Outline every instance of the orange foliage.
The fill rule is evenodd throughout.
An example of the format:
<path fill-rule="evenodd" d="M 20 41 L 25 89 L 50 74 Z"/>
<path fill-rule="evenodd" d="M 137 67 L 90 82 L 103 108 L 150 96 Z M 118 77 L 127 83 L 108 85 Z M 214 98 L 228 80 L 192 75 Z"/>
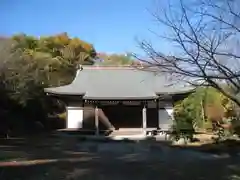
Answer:
<path fill-rule="evenodd" d="M 83 41 L 78 38 L 74 38 L 70 40 L 69 45 L 70 46 L 75 48 L 79 47 L 79 46 L 87 52 L 89 52 L 93 50 L 93 46 L 90 44 Z"/>
<path fill-rule="evenodd" d="M 68 33 L 63 33 L 56 35 L 54 38 L 54 43 L 64 45 L 68 45 L 70 40 L 70 39 L 67 34 Z"/>
<path fill-rule="evenodd" d="M 211 121 L 215 121 L 222 122 L 223 119 L 225 114 L 224 111 L 224 107 L 222 105 L 210 104 L 206 106 L 205 109 L 205 113 L 209 120 Z"/>

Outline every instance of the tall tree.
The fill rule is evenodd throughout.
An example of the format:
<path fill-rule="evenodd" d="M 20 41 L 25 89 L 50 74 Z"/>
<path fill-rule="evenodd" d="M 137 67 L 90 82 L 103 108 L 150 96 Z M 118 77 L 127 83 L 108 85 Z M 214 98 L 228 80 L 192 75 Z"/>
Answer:
<path fill-rule="evenodd" d="M 94 63 L 93 59 L 95 58 L 96 54 L 95 50 L 93 46 L 77 38 L 70 38 L 66 33 L 62 33 L 54 36 L 42 37 L 38 38 L 30 36 L 23 34 L 16 35 L 11 38 L 14 43 L 11 54 L 18 55 L 12 60 L 7 62 L 8 69 L 4 71 L 5 77 L 7 77 L 8 83 L 12 93 L 12 97 L 18 101 L 24 104 L 29 100 L 34 99 L 42 99 L 39 97 L 43 97 L 43 88 L 49 86 L 58 86 L 70 83 L 75 76 L 76 68 L 77 64 L 92 64 Z"/>
<path fill-rule="evenodd" d="M 156 36 L 162 40 L 168 41 L 172 43 L 176 49 L 175 54 L 170 56 L 165 54 L 154 47 L 148 41 L 144 40 L 139 43 L 141 47 L 147 54 L 151 61 L 146 60 L 152 66 L 158 67 L 158 70 L 169 73 L 174 74 L 179 77 L 194 85 L 199 85 L 200 81 L 202 85 L 209 85 L 218 90 L 237 104 L 240 105 L 240 97 L 236 95 L 240 93 L 240 56 L 237 50 L 239 47 L 240 21 L 239 0 L 177 0 L 172 1 L 168 0 L 168 5 L 166 6 L 162 4 L 158 5 L 158 9 L 151 11 L 151 12 L 157 23 L 166 28 L 167 33 L 162 34 L 155 31 Z M 225 88 L 226 86 L 231 87 L 231 90 Z"/>

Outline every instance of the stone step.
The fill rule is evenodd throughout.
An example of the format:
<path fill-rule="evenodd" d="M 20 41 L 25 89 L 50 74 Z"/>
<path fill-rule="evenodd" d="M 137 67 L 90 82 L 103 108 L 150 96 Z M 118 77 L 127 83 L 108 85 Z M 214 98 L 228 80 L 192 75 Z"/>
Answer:
<path fill-rule="evenodd" d="M 116 130 L 118 131 L 113 131 L 110 135 L 110 136 L 114 136 L 127 135 L 136 135 L 141 134 L 144 132 L 142 131 L 124 131 Z"/>

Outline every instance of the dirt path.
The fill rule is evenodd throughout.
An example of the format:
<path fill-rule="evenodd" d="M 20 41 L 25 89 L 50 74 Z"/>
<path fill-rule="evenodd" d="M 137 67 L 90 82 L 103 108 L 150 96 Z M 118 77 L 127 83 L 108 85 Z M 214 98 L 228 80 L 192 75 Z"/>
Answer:
<path fill-rule="evenodd" d="M 222 180 L 236 179 L 240 177 L 240 157 L 225 156 L 206 158 L 204 154 L 185 150 L 169 148 L 155 149 L 151 151 L 138 151 L 132 152 L 120 151 L 116 152 L 107 150 L 101 151 L 84 152 L 76 147 L 76 141 L 68 139 L 57 141 L 56 140 L 42 141 L 39 138 L 38 143 L 30 141 L 19 143 L 14 143 L 9 141 L 0 147 L 0 154 L 11 155 L 7 160 L 5 159 L 0 162 L 0 179 L 3 180 L 52 180 L 67 179 L 102 180 L 100 179 L 111 180 L 125 180 L 161 179 L 174 180 L 178 179 L 193 180 L 215 179 Z M 104 144 L 105 147 L 112 148 L 111 144 Z M 77 143 L 84 147 L 84 143 Z M 16 152 L 16 157 L 13 156 Z"/>
<path fill-rule="evenodd" d="M 123 179 L 129 180 L 138 179 L 142 180 L 143 179 L 167 179 L 171 180 L 179 179 L 200 180 L 207 179 L 205 180 L 214 179 L 232 179 L 235 177 L 239 177 L 239 163 L 232 159 L 204 160 L 189 161 L 185 162 L 180 159 L 169 159 L 168 161 L 159 159 L 139 160 L 133 157 L 127 160 L 120 157 L 114 157 L 111 155 L 107 156 L 98 156 L 92 159 L 84 160 L 84 158 L 66 159 L 59 161 L 48 161 L 34 164 L 33 162 L 28 165 L 1 167 L 0 173 L 0 179 L 3 180 L 11 179 L 32 180 L 44 179 L 48 180 L 69 179 L 75 179 L 96 180 L 105 179 L 110 180 L 114 179 L 118 180 Z"/>

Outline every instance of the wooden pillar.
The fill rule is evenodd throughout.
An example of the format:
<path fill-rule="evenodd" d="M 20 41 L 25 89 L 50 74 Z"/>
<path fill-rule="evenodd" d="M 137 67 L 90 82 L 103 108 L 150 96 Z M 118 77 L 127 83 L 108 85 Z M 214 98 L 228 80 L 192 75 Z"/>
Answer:
<path fill-rule="evenodd" d="M 160 130 L 161 129 L 160 125 L 160 121 L 159 110 L 159 99 L 156 100 L 157 116 L 158 120 L 158 125 L 157 129 Z"/>
<path fill-rule="evenodd" d="M 99 110 L 97 104 L 95 107 L 95 135 L 99 135 Z"/>
<path fill-rule="evenodd" d="M 144 133 L 148 132 L 147 131 L 147 112 L 146 103 L 143 104 L 142 115 L 142 124 Z"/>

